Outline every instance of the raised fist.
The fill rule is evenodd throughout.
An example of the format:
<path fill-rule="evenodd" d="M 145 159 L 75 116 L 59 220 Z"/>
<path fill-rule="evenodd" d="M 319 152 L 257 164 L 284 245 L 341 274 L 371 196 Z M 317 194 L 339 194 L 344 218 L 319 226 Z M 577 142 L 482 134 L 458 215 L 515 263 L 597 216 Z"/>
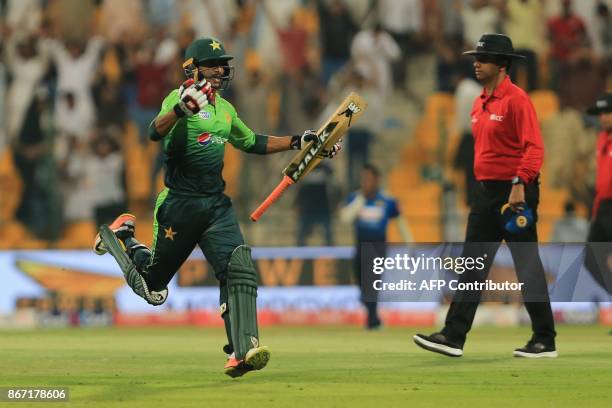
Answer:
<path fill-rule="evenodd" d="M 179 89 L 180 100 L 174 107 L 174 111 L 179 118 L 186 117 L 190 117 L 196 114 L 201 110 L 204 109 L 209 102 L 209 96 L 212 95 L 211 86 L 205 79 L 197 83 L 190 79 L 184 82 Z"/>

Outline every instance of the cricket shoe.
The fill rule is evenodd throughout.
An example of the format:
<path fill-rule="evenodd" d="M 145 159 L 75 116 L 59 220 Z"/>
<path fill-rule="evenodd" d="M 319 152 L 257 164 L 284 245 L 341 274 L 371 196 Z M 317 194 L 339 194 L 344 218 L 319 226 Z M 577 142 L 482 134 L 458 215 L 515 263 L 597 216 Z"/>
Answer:
<path fill-rule="evenodd" d="M 243 360 L 236 359 L 234 352 L 229 356 L 224 368 L 224 373 L 233 378 L 240 377 L 250 371 L 263 369 L 267 364 L 270 358 L 270 352 L 267 346 L 261 346 L 249 350 Z"/>
<path fill-rule="evenodd" d="M 452 357 L 461 357 L 463 353 L 462 347 L 447 340 L 446 336 L 441 333 L 434 333 L 430 335 L 417 334 L 412 337 L 416 345 L 426 350 Z"/>
<path fill-rule="evenodd" d="M 109 227 L 117 237 L 121 243 L 128 238 L 134 237 L 136 216 L 128 213 L 124 213 L 117 217 L 109 226 Z M 103 255 L 107 253 L 107 251 L 101 238 L 99 232 L 95 239 L 93 249 L 97 255 Z"/>
<path fill-rule="evenodd" d="M 514 350 L 513 354 L 515 357 L 534 358 L 554 358 L 558 357 L 558 353 L 554 346 L 548 346 L 543 343 L 539 342 L 529 341 L 524 347 L 520 348 Z"/>

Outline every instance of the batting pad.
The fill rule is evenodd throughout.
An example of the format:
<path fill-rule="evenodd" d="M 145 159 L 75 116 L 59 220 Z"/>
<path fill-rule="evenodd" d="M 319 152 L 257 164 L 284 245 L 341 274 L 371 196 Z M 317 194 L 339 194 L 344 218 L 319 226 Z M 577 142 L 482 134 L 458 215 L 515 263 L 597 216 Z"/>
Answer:
<path fill-rule="evenodd" d="M 230 258 L 227 275 L 228 289 L 229 294 L 228 299 L 228 305 L 231 328 L 231 336 L 234 349 L 237 359 L 244 359 L 247 353 L 251 348 L 259 347 L 257 320 L 257 308 L 256 304 L 257 292 L 257 278 L 255 268 L 251 256 L 251 251 L 249 247 L 245 245 L 241 245 L 234 250 Z"/>

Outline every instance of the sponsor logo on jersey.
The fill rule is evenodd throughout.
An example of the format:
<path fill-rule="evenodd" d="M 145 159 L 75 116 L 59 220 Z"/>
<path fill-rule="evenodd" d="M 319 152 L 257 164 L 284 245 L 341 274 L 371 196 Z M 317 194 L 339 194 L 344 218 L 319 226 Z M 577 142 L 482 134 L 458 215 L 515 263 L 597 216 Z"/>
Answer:
<path fill-rule="evenodd" d="M 504 116 L 499 115 L 491 114 L 489 118 L 490 120 L 495 121 L 502 122 L 504 117 Z"/>
<path fill-rule="evenodd" d="M 202 119 L 206 120 L 210 119 L 211 115 L 210 112 L 206 111 L 201 111 L 200 110 L 199 115 Z"/>
<path fill-rule="evenodd" d="M 197 139 L 199 145 L 201 146 L 205 146 L 209 145 L 212 141 L 212 137 L 210 133 L 206 132 L 201 134 L 200 134 Z"/>

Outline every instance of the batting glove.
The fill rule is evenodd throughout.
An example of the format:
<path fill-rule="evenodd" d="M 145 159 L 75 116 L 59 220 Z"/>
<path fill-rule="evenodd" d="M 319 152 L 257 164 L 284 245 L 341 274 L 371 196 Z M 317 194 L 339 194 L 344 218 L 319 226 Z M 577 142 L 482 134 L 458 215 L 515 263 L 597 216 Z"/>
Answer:
<path fill-rule="evenodd" d="M 204 79 L 196 84 L 191 80 L 186 81 L 179 89 L 180 101 L 175 105 L 173 109 L 178 118 L 186 117 L 190 117 L 196 114 L 208 105 L 208 97 L 211 93 L 211 88 L 210 84 Z"/>
<path fill-rule="evenodd" d="M 332 146 L 332 148 L 328 150 L 324 150 L 321 155 L 322 157 L 332 159 L 339 153 L 342 148 L 342 139 L 338 139 L 340 140 Z"/>
<path fill-rule="evenodd" d="M 301 135 L 297 135 L 293 136 L 290 145 L 291 149 L 296 150 L 300 150 L 305 147 L 308 143 L 312 142 L 319 143 L 319 138 L 315 130 L 307 130 Z"/>

